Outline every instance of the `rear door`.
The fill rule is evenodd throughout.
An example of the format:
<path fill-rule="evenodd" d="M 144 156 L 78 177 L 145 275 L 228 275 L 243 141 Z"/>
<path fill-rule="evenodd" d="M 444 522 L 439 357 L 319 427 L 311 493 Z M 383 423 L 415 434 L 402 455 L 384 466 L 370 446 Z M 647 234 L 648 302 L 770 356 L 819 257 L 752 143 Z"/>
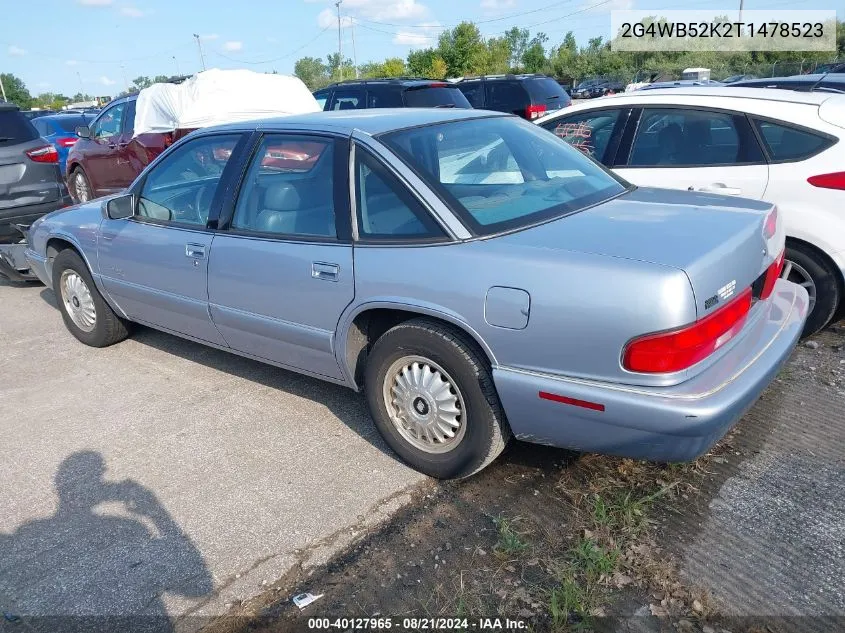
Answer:
<path fill-rule="evenodd" d="M 764 156 L 745 114 L 699 108 L 673 107 L 643 108 L 636 122 L 631 118 L 636 129 L 629 147 L 621 148 L 615 169 L 626 179 L 636 185 L 688 190 L 760 199 L 766 190 L 769 170 Z"/>
<path fill-rule="evenodd" d="M 569 144 L 607 166 L 612 166 L 626 124 L 632 109 L 615 107 L 578 112 L 538 124 L 564 140 Z"/>
<path fill-rule="evenodd" d="M 221 219 L 221 231 L 215 237 L 209 265 L 208 292 L 212 319 L 231 347 L 246 354 L 321 377 L 343 378 L 334 354 L 334 335 L 340 316 L 354 297 L 349 190 L 348 139 L 305 132 L 301 133 L 268 133 L 262 138 L 244 178 L 231 218 Z"/>
<path fill-rule="evenodd" d="M 37 129 L 16 109 L 8 109 L 0 107 L 0 220 L 18 213 L 19 208 L 56 201 L 60 196 L 60 179 L 57 162 L 38 162 L 25 153 L 46 146 L 46 141 L 40 138 Z"/>

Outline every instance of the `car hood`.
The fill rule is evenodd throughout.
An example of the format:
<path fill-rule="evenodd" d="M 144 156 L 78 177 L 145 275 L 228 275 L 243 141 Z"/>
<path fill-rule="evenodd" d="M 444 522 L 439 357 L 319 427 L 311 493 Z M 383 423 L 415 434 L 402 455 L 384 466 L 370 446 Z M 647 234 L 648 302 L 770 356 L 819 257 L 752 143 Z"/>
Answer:
<path fill-rule="evenodd" d="M 776 235 L 768 241 L 763 234 L 763 225 L 773 205 L 753 200 L 693 192 L 644 188 L 638 188 L 609 201 L 570 216 L 503 237 L 514 245 L 534 248 L 555 249 L 596 254 L 651 263 L 683 270 L 689 278 L 695 294 L 699 316 L 714 306 L 711 298 L 725 294 L 724 288 L 733 284 L 737 293 L 754 282 L 783 248 L 784 237 L 781 223 Z"/>

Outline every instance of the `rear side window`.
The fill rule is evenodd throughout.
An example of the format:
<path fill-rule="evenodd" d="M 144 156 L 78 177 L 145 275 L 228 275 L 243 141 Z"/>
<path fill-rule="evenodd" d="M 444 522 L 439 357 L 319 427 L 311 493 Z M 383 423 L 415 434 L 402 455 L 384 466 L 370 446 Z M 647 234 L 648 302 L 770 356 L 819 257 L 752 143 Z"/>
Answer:
<path fill-rule="evenodd" d="M 364 91 L 360 89 L 336 89 L 334 95 L 331 107 L 332 110 L 339 110 L 362 109 L 365 107 L 364 102 Z"/>
<path fill-rule="evenodd" d="M 483 84 L 477 80 L 476 82 L 464 83 L 459 84 L 459 88 L 473 108 L 478 108 L 482 107 L 483 101 Z"/>
<path fill-rule="evenodd" d="M 14 145 L 34 140 L 40 137 L 38 132 L 31 122 L 22 114 L 16 110 L 0 110 L 0 147 Z"/>
<path fill-rule="evenodd" d="M 607 149 L 621 112 L 618 108 L 593 112 L 584 112 L 543 123 L 542 126 L 576 148 L 597 160 L 606 164 L 610 157 L 606 156 Z"/>
<path fill-rule="evenodd" d="M 381 87 L 370 87 L 368 90 L 368 108 L 382 108 L 403 107 L 401 91 L 399 89 L 389 86 L 383 86 Z"/>
<path fill-rule="evenodd" d="M 525 109 L 528 104 L 529 98 L 526 91 L 518 81 L 490 81 L 487 86 L 488 94 L 488 105 L 490 109 L 501 111 L 512 112 Z"/>
<path fill-rule="evenodd" d="M 553 79 L 545 77 L 533 78 L 525 80 L 524 84 L 534 104 L 542 105 L 546 105 L 547 109 L 552 110 L 559 109 L 566 106 L 570 101 L 568 96 L 561 86 Z"/>
<path fill-rule="evenodd" d="M 757 128 L 769 154 L 773 161 L 798 161 L 806 159 L 817 154 L 831 146 L 834 142 L 830 138 L 790 126 L 759 120 L 754 120 L 754 124 Z"/>
<path fill-rule="evenodd" d="M 446 107 L 469 108 L 471 107 L 470 103 L 461 91 L 456 87 L 445 85 L 433 85 L 420 88 L 410 88 L 406 90 L 404 94 L 405 104 L 408 107 Z"/>

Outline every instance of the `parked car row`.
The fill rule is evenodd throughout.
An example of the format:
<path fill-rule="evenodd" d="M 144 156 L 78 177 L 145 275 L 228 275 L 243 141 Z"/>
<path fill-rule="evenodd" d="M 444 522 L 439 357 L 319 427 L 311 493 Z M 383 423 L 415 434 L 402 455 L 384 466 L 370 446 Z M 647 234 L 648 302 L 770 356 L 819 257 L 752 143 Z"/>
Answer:
<path fill-rule="evenodd" d="M 541 119 L 538 123 L 636 185 L 672 188 L 757 199 L 775 203 L 783 217 L 786 231 L 786 261 L 783 276 L 804 286 L 810 294 L 810 314 L 805 327 L 805 335 L 820 330 L 845 306 L 845 217 L 842 213 L 845 189 L 845 98 L 826 93 L 807 93 L 775 90 L 763 92 L 748 88 L 695 88 L 640 90 L 573 107 Z"/>

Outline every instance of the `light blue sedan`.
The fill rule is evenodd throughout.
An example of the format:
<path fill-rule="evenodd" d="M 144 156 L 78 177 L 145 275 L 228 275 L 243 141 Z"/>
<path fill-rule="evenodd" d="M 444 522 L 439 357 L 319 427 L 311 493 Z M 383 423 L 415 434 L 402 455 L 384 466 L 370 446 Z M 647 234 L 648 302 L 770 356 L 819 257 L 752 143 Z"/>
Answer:
<path fill-rule="evenodd" d="M 39 278 L 54 289 L 66 326 L 79 341 L 98 348 L 121 341 L 137 323 L 365 392 L 374 421 L 390 446 L 410 465 L 435 477 L 465 477 L 489 464 L 512 438 L 575 449 L 665 461 L 692 460 L 723 436 L 768 385 L 796 343 L 807 314 L 807 291 L 780 278 L 785 235 L 775 207 L 767 203 L 706 194 L 634 188 L 544 130 L 512 116 L 473 110 L 404 109 L 313 114 L 212 128 L 191 134 L 159 157 L 124 194 L 55 212 L 31 226 L 27 258 Z"/>

